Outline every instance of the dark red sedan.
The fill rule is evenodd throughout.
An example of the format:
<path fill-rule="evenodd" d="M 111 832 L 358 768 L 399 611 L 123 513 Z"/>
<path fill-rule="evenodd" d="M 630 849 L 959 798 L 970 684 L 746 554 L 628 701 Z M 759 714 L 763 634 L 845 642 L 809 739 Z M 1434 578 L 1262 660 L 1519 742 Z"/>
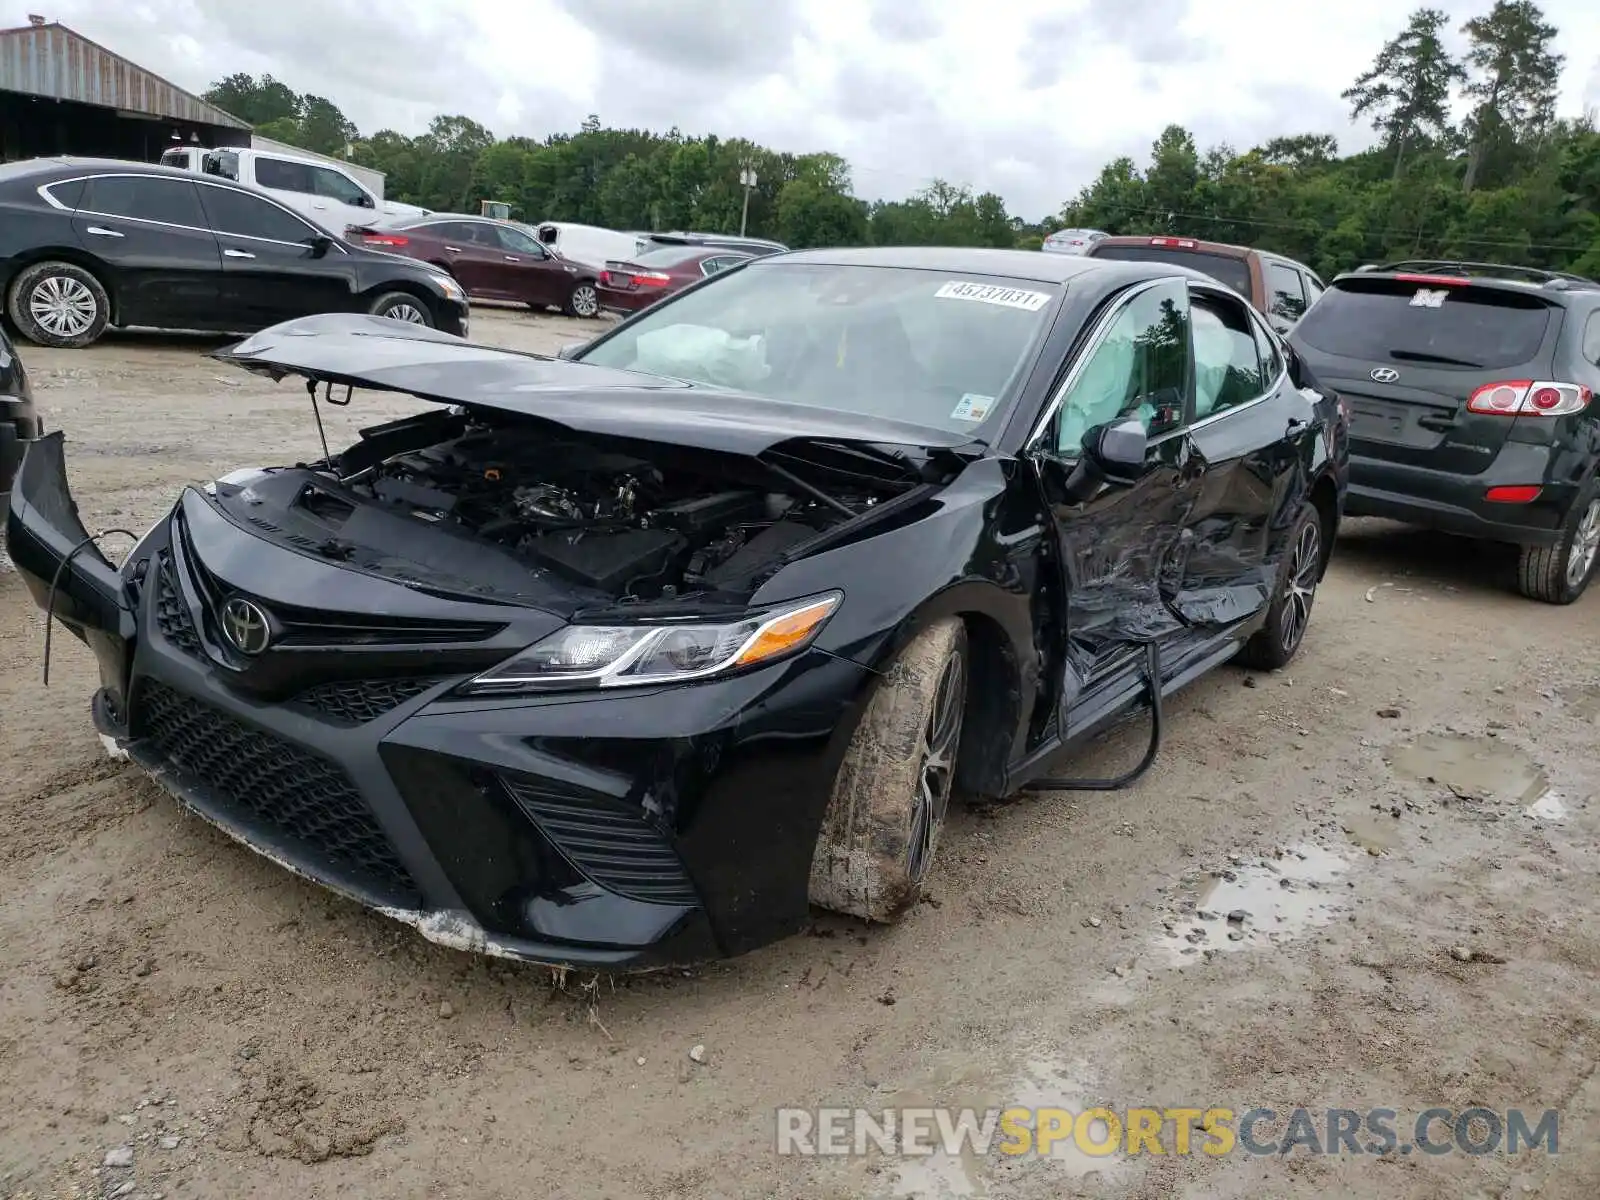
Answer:
<path fill-rule="evenodd" d="M 521 302 L 537 309 L 556 306 L 571 316 L 594 317 L 601 311 L 594 268 L 565 259 L 540 243 L 529 231 L 511 223 L 477 217 L 438 213 L 382 227 L 351 227 L 346 237 L 355 244 L 429 262 L 450 272 L 472 298 Z"/>
<path fill-rule="evenodd" d="M 754 255 L 721 248 L 686 245 L 669 245 L 650 250 L 625 261 L 608 261 L 598 280 L 599 303 L 603 309 L 623 314 L 635 312 L 703 278 L 750 259 Z"/>

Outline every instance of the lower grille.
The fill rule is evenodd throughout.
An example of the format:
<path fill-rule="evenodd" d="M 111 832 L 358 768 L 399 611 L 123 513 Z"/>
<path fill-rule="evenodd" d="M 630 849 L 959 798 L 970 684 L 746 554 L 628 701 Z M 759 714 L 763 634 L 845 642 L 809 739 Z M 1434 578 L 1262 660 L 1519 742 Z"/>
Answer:
<path fill-rule="evenodd" d="M 145 680 L 139 692 L 135 734 L 148 739 L 162 759 L 191 781 L 200 784 L 304 848 L 314 857 L 327 859 L 383 892 L 415 898 L 416 887 L 353 783 L 334 763 L 267 733 L 248 727 L 208 705 L 157 682 Z"/>
<path fill-rule="evenodd" d="M 576 868 L 602 887 L 623 896 L 648 903 L 686 905 L 695 904 L 699 899 L 679 857 L 659 830 L 635 812 L 628 811 L 609 799 L 571 794 L 534 780 L 501 776 L 502 785 L 524 813 Z"/>
<path fill-rule="evenodd" d="M 202 656 L 202 647 L 189 609 L 178 586 L 176 571 L 169 552 L 161 551 L 155 565 L 155 591 L 154 614 L 155 623 L 163 637 L 177 648 L 193 656 Z"/>
<path fill-rule="evenodd" d="M 436 679 L 397 678 L 391 679 L 341 680 L 319 684 L 298 694 L 290 703 L 310 709 L 338 723 L 355 725 L 374 720 L 426 691 L 437 683 Z"/>

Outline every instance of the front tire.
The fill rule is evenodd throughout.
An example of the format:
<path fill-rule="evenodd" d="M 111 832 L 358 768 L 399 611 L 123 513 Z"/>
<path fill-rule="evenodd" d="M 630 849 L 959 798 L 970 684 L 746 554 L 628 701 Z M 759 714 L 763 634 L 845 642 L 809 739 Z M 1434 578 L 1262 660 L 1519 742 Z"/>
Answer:
<path fill-rule="evenodd" d="M 1600 483 L 1592 480 L 1574 503 L 1556 545 L 1546 547 L 1525 546 L 1521 548 L 1517 576 L 1517 589 L 1523 596 L 1551 604 L 1564 605 L 1573 603 L 1586 591 L 1600 561 Z"/>
<path fill-rule="evenodd" d="M 432 328 L 435 323 L 427 304 L 414 295 L 404 292 L 391 292 L 379 296 L 368 309 L 370 314 L 406 323 Z"/>
<path fill-rule="evenodd" d="M 1263 670 L 1280 670 L 1294 658 L 1308 628 L 1316 590 L 1321 578 L 1324 554 L 1322 525 L 1318 511 L 1311 503 L 1304 503 L 1290 531 L 1275 593 L 1264 626 L 1244 644 L 1235 661 L 1248 668 Z"/>
<path fill-rule="evenodd" d="M 814 852 L 808 895 L 817 906 L 883 924 L 896 921 L 916 903 L 932 866 L 953 788 L 969 678 L 966 628 L 959 618 L 946 618 L 922 631 L 900 652 L 874 690 L 841 763 Z"/>
<path fill-rule="evenodd" d="M 575 283 L 564 307 L 567 315 L 580 318 L 594 318 L 600 313 L 600 306 L 596 283 L 592 280 L 582 280 Z"/>
<path fill-rule="evenodd" d="M 83 348 L 101 337 L 110 321 L 110 302 L 105 288 L 91 272 L 74 264 L 60 261 L 46 261 L 26 267 L 13 282 L 8 299 L 8 311 L 13 323 L 22 335 L 35 344 L 55 348 Z"/>

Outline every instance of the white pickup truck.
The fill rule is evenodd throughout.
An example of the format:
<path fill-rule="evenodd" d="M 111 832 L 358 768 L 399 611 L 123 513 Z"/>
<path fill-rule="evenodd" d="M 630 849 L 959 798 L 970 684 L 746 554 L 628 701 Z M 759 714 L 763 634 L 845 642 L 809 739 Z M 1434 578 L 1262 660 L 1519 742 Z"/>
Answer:
<path fill-rule="evenodd" d="M 198 146 L 173 147 L 161 155 L 161 164 L 220 176 L 265 189 L 285 204 L 342 239 L 348 227 L 381 225 L 410 216 L 425 215 L 429 210 L 383 200 L 380 173 L 362 171 L 363 175 L 375 176 L 380 182 L 376 189 L 356 178 L 355 173 L 336 160 L 250 148 L 223 148 L 213 150 Z"/>

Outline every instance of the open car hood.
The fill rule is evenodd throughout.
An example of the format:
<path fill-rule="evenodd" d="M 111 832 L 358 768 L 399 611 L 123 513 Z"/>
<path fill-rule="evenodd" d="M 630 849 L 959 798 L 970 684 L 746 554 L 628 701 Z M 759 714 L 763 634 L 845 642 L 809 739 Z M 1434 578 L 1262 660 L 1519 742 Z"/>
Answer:
<path fill-rule="evenodd" d="M 324 314 L 282 322 L 216 352 L 213 357 L 274 378 L 295 375 L 336 385 L 407 393 L 429 401 L 500 411 L 549 422 L 571 431 L 756 457 L 786 441 L 804 440 L 914 447 L 937 452 L 971 444 L 965 434 L 917 424 L 787 402 L 670 378 L 488 348 L 436 330 L 368 315 Z"/>

